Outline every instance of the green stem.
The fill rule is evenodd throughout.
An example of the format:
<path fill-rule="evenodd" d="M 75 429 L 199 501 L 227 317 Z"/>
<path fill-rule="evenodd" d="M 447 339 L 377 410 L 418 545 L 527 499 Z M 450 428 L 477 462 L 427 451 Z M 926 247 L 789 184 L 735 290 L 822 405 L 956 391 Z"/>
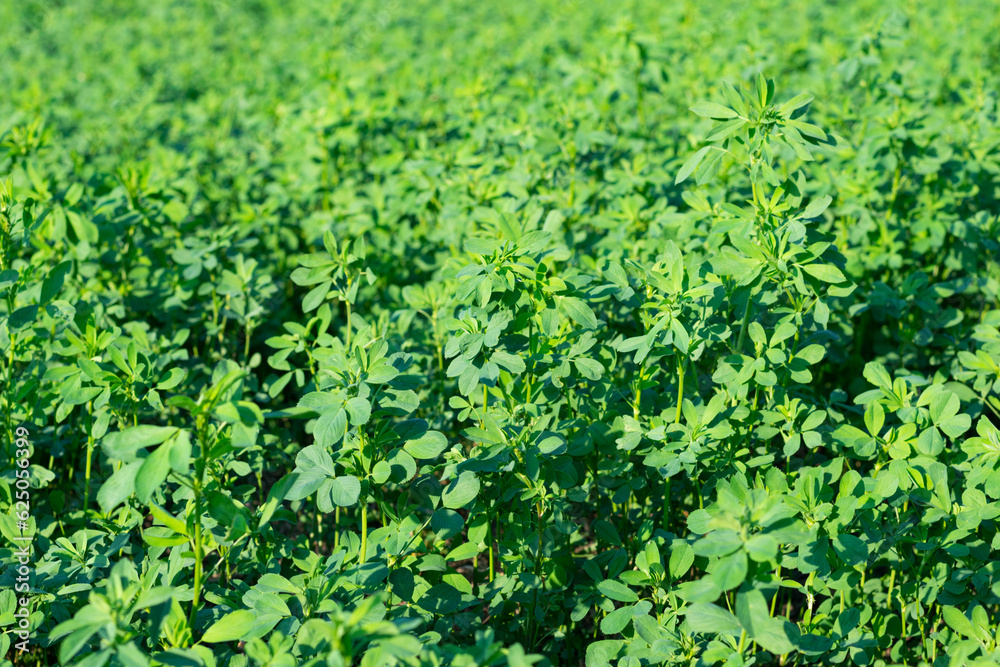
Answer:
<path fill-rule="evenodd" d="M 772 600 L 770 608 L 770 616 L 773 617 L 775 612 L 776 605 L 781 589 L 781 566 L 779 563 L 776 573 L 776 577 L 778 584 L 778 588 Z"/>
<path fill-rule="evenodd" d="M 907 630 L 906 607 L 901 590 L 898 597 L 900 605 L 901 616 L 902 634 L 902 640 L 905 642 L 908 636 Z"/>
<path fill-rule="evenodd" d="M 675 423 L 679 423 L 681 418 L 684 389 L 685 373 L 686 359 L 678 359 L 677 367 L 678 379 L 678 388 L 677 405 L 675 417 Z"/>
<path fill-rule="evenodd" d="M 196 480 L 194 486 L 195 508 L 195 516 L 193 545 L 194 553 L 194 573 L 193 594 L 189 619 L 189 628 L 194 634 L 195 621 L 201 597 L 203 571 L 202 567 L 203 555 L 202 533 L 201 524 L 202 498 L 200 480 Z"/>
<path fill-rule="evenodd" d="M 340 506 L 335 507 L 334 534 L 334 551 L 339 550 L 340 535 L 339 531 L 340 515 Z"/>
<path fill-rule="evenodd" d="M 494 552 L 494 536 L 493 517 L 489 515 L 489 511 L 487 508 L 488 538 L 488 542 L 489 554 L 488 558 L 489 564 L 489 581 L 492 583 L 495 577 Z"/>
<path fill-rule="evenodd" d="M 245 365 L 249 363 L 250 342 L 251 328 L 248 320 L 245 325 L 244 334 L 245 334 L 244 351 L 243 356 Z"/>
<path fill-rule="evenodd" d="M 15 356 L 16 334 L 9 333 L 10 345 L 6 375 L 7 381 L 7 398 L 4 413 L 4 418 L 5 426 L 8 438 L 8 443 L 11 465 L 14 466 L 16 449 L 15 442 L 15 437 L 12 418 L 15 389 L 14 370 Z M 14 312 L 14 296 L 8 295 L 8 313 Z"/>
<path fill-rule="evenodd" d="M 359 556 L 359 564 L 364 564 L 366 558 L 367 550 L 367 502 L 363 502 L 361 506 L 361 529 L 362 533 L 361 538 L 361 544 Z"/>
<path fill-rule="evenodd" d="M 314 535 L 317 551 L 320 547 L 322 534 L 321 531 L 321 512 L 317 510 L 314 515 Z"/>
<path fill-rule="evenodd" d="M 86 451 L 85 474 L 85 479 L 84 500 L 83 509 L 85 513 L 89 510 L 90 490 L 90 484 L 92 469 L 92 462 L 94 442 L 92 433 L 93 429 L 92 402 L 87 402 L 87 438 Z"/>
<path fill-rule="evenodd" d="M 751 317 L 753 304 L 752 298 L 753 297 L 752 293 L 748 296 L 747 303 L 741 325 L 740 333 L 738 339 L 736 349 L 736 353 L 742 353 L 743 346 L 749 322 Z"/>
<path fill-rule="evenodd" d="M 348 299 L 346 302 L 345 300 L 346 306 L 346 346 L 349 352 L 351 344 L 352 325 L 351 327 L 352 313 L 351 303 Z"/>
<path fill-rule="evenodd" d="M 531 368 L 528 368 L 525 377 L 526 404 L 531 404 L 531 396 L 532 388 L 531 381 L 532 377 L 531 372 Z M 533 325 L 533 318 L 529 318 L 528 323 L 529 353 L 529 357 L 533 356 L 534 352 Z"/>
<path fill-rule="evenodd" d="M 485 430 L 485 419 L 488 400 L 488 388 L 484 383 L 483 388 L 483 400 L 482 417 L 480 423 L 480 428 Z"/>
<path fill-rule="evenodd" d="M 194 563 L 194 571 L 193 594 L 188 625 L 193 637 L 196 617 L 201 597 L 203 582 L 203 569 L 204 549 L 202 535 L 202 489 L 205 467 L 205 458 L 207 450 L 207 417 L 201 416 L 198 420 L 199 455 L 195 463 L 196 472 L 192 487 L 195 504 L 194 534 L 193 539 Z"/>

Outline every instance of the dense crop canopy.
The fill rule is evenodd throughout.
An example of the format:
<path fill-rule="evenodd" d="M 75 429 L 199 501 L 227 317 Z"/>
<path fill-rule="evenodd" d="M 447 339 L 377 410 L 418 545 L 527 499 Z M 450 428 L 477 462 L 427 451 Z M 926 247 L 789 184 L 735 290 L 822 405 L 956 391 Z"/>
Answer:
<path fill-rule="evenodd" d="M 0 664 L 153 667 L 657 665 L 991 665 L 1000 662 L 1000 146 L 998 13 L 992 3 L 797 3 L 363 2 L 28 0 L 1 4 L 0 130 L 0 535 Z"/>

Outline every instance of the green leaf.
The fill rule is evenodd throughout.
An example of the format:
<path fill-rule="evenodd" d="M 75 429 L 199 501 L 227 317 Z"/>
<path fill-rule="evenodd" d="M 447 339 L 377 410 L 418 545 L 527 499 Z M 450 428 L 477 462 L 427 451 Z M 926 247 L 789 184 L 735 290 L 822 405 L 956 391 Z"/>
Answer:
<path fill-rule="evenodd" d="M 466 471 L 461 473 L 458 477 L 453 478 L 442 494 L 442 500 L 444 508 L 456 509 L 464 507 L 476 498 L 480 489 L 480 481 L 474 473 Z"/>
<path fill-rule="evenodd" d="M 125 464 L 111 475 L 102 485 L 97 494 L 98 503 L 104 513 L 109 513 L 134 493 L 136 474 L 145 461 L 135 461 Z"/>
<path fill-rule="evenodd" d="M 730 612 L 712 603 L 694 603 L 688 609 L 685 618 L 692 632 L 715 634 L 739 634 L 743 629 L 739 619 Z"/>
<path fill-rule="evenodd" d="M 522 373 L 526 370 L 526 366 L 521 358 L 515 355 L 502 351 L 498 350 L 493 352 L 491 357 L 491 361 L 513 374 L 518 374 Z"/>
<path fill-rule="evenodd" d="M 467 542 L 456 547 L 447 553 L 445 560 L 449 562 L 456 562 L 471 559 L 477 556 L 481 551 L 480 544 L 477 543 Z"/>
<path fill-rule="evenodd" d="M 203 643 L 215 643 L 240 640 L 244 635 L 254 624 L 256 616 L 255 612 L 248 610 L 236 610 L 223 617 L 211 625 L 200 638 Z"/>
<path fill-rule="evenodd" d="M 810 264 L 801 266 L 804 271 L 810 275 L 824 282 L 831 283 L 841 283 L 846 281 L 846 278 L 840 270 L 835 266 L 827 264 Z"/>
<path fill-rule="evenodd" d="M 188 535 L 187 527 L 185 523 L 179 519 L 173 516 L 164 508 L 156 503 L 150 502 L 149 508 L 155 522 L 160 524 L 170 529 L 179 534 L 184 535 Z"/>
<path fill-rule="evenodd" d="M 975 629 L 971 622 L 960 610 L 953 606 L 942 606 L 942 614 L 946 624 L 953 630 L 963 636 L 970 638 L 975 638 Z"/>
<path fill-rule="evenodd" d="M 397 448 L 387 456 L 386 461 L 390 466 L 392 473 L 391 479 L 397 483 L 402 483 L 413 478 L 417 471 L 416 463 L 412 456 L 402 449 Z"/>
<path fill-rule="evenodd" d="M 164 586 L 155 586 L 141 593 L 133 605 L 135 609 L 146 609 L 154 607 L 167 601 L 173 597 L 174 593 L 172 588 Z"/>
<path fill-rule="evenodd" d="M 147 457 L 138 471 L 135 478 L 135 493 L 140 502 L 147 503 L 154 492 L 164 483 L 171 469 L 169 461 L 170 453 L 170 442 L 158 447 L 151 455 Z"/>
<path fill-rule="evenodd" d="M 694 562 L 694 552 L 691 546 L 685 542 L 681 542 L 672 549 L 669 561 L 669 571 L 672 579 L 677 580 L 684 576 L 688 571 Z"/>
<path fill-rule="evenodd" d="M 722 592 L 711 578 L 707 577 L 698 580 L 681 583 L 677 587 L 678 596 L 682 599 L 694 603 L 709 603 L 718 599 L 722 594 Z"/>
<path fill-rule="evenodd" d="M 759 644 L 766 650 L 777 655 L 781 655 L 793 651 L 794 647 L 787 636 L 783 621 L 771 618 L 766 601 L 762 593 L 756 589 L 738 593 L 736 605 L 736 614 L 743 628 L 747 630 L 748 636 Z"/>
<path fill-rule="evenodd" d="M 832 201 L 831 197 L 827 195 L 824 195 L 811 201 L 804 211 L 801 217 L 808 219 L 816 218 L 826 210 Z M 827 281 L 830 282 L 840 282 L 838 281 Z"/>
<path fill-rule="evenodd" d="M 889 391 L 892 389 L 892 379 L 888 372 L 883 365 L 877 362 L 870 362 L 866 364 L 863 373 L 864 377 L 872 384 L 877 387 Z"/>
<path fill-rule="evenodd" d="M 864 418 L 865 425 L 871 435 L 877 437 L 881 432 L 885 422 L 885 413 L 880 403 L 874 401 L 868 404 L 865 411 Z"/>
<path fill-rule="evenodd" d="M 451 585 L 446 583 L 439 583 L 432 587 L 424 593 L 416 603 L 418 607 L 433 614 L 444 615 L 449 614 L 457 610 L 461 601 L 461 594 L 458 589 Z"/>
<path fill-rule="evenodd" d="M 359 397 L 354 397 L 347 401 L 345 408 L 350 418 L 351 425 L 356 426 L 360 426 L 367 423 L 371 414 L 371 404 L 367 399 Z"/>
<path fill-rule="evenodd" d="M 304 313 L 308 313 L 319 307 L 321 303 L 325 300 L 330 290 L 332 283 L 324 281 L 307 293 L 302 302 L 302 308 Z"/>
<path fill-rule="evenodd" d="M 860 621 L 861 612 L 857 607 L 845 609 L 843 613 L 838 614 L 834 626 L 834 633 L 840 637 L 847 637 L 852 630 L 857 627 Z"/>
<path fill-rule="evenodd" d="M 610 522 L 601 518 L 591 525 L 598 538 L 615 546 L 619 546 L 622 544 L 620 535 L 614 525 Z"/>
<path fill-rule="evenodd" d="M 627 627 L 633 616 L 633 608 L 631 605 L 616 609 L 603 618 L 600 625 L 602 634 L 609 635 L 619 634 Z"/>
<path fill-rule="evenodd" d="M 839 535 L 831 540 L 834 550 L 839 558 L 847 565 L 858 565 L 868 561 L 868 545 L 861 541 L 861 538 L 846 534 L 844 535 Z"/>
<path fill-rule="evenodd" d="M 501 249 L 503 244 L 499 240 L 483 237 L 476 236 L 467 238 L 464 243 L 463 247 L 465 251 L 474 254 L 485 256 L 491 255 Z"/>
<path fill-rule="evenodd" d="M 694 153 L 682 166 L 675 178 L 675 185 L 683 182 L 695 171 L 704 158 L 712 148 L 709 146 L 705 146 Z"/>
<path fill-rule="evenodd" d="M 756 562 L 765 562 L 776 559 L 779 547 L 779 543 L 772 536 L 765 534 L 758 534 L 751 537 L 744 546 L 750 558 Z"/>
<path fill-rule="evenodd" d="M 585 302 L 578 298 L 572 297 L 564 297 L 561 302 L 564 309 L 571 319 L 579 325 L 587 329 L 594 329 L 597 325 L 597 319 L 592 309 Z"/>
<path fill-rule="evenodd" d="M 263 615 L 271 615 L 279 617 L 285 617 L 290 616 L 291 612 L 285 601 L 278 595 L 272 592 L 263 592 L 257 596 L 252 605 L 255 610 Z"/>
<path fill-rule="evenodd" d="M 747 630 L 748 634 L 753 638 L 755 629 L 761 625 L 765 619 L 770 617 L 766 601 L 762 593 L 756 589 L 738 593 L 736 603 L 736 615 L 742 627 Z"/>
<path fill-rule="evenodd" d="M 600 593 L 606 597 L 621 602 L 636 602 L 640 599 L 637 594 L 621 582 L 614 580 L 604 580 L 598 583 L 597 587 Z"/>
<path fill-rule="evenodd" d="M 797 95 L 781 106 L 778 110 L 778 114 L 784 117 L 790 116 L 794 111 L 807 105 L 815 98 L 811 95 L 803 93 L 798 95 Z"/>
<path fill-rule="evenodd" d="M 741 548 L 742 544 L 742 540 L 740 536 L 736 531 L 729 529 L 721 529 L 712 532 L 694 543 L 693 547 L 695 555 L 704 556 L 725 556 Z"/>
<path fill-rule="evenodd" d="M 5 289 L 14 284 L 19 280 L 19 271 L 11 269 L 7 269 L 0 272 L 0 289 Z"/>
<path fill-rule="evenodd" d="M 318 444 L 325 447 L 334 445 L 339 442 L 345 437 L 348 427 L 348 415 L 346 409 L 334 409 L 325 411 L 316 422 L 314 433 L 315 439 Z"/>
<path fill-rule="evenodd" d="M 733 110 L 725 106 L 719 104 L 705 101 L 697 103 L 689 109 L 700 117 L 722 120 L 736 118 L 740 115 Z"/>
<path fill-rule="evenodd" d="M 58 295 L 62 288 L 66 277 L 72 267 L 72 261 L 63 261 L 52 269 L 48 274 L 42 284 L 39 300 L 40 304 L 46 304 L 53 300 Z"/>
<path fill-rule="evenodd" d="M 35 322 L 38 312 L 38 305 L 29 305 L 17 309 L 10 313 L 7 323 L 9 328 L 13 331 L 17 331 L 26 327 Z"/>
<path fill-rule="evenodd" d="M 357 502 L 361 492 L 361 485 L 360 481 L 357 477 L 350 475 L 343 476 L 334 478 L 329 488 L 329 497 L 333 504 L 342 507 L 352 506 Z"/>
<path fill-rule="evenodd" d="M 180 384 L 185 379 L 186 375 L 185 371 L 179 368 L 171 368 L 166 375 L 155 387 L 160 390 L 169 390 L 174 388 Z"/>
<path fill-rule="evenodd" d="M 722 591 L 727 591 L 735 588 L 743 583 L 748 571 L 748 562 L 746 553 L 741 550 L 720 559 L 712 568 L 711 574 L 712 578 Z"/>
<path fill-rule="evenodd" d="M 321 445 L 312 445 L 301 450 L 296 458 L 296 467 L 293 473 L 294 480 L 284 497 L 289 500 L 300 500 L 314 493 L 321 487 L 325 480 L 336 476 L 333 459 Z"/>
<path fill-rule="evenodd" d="M 789 120 L 788 123 L 799 132 L 804 135 L 824 142 L 827 138 L 827 135 L 822 129 L 815 125 L 797 120 Z"/>
<path fill-rule="evenodd" d="M 180 430 L 175 427 L 167 427 L 144 425 L 140 425 L 105 435 L 102 441 L 102 449 L 109 458 L 114 460 L 129 461 L 134 460 L 136 452 L 140 449 L 162 443 Z"/>
<path fill-rule="evenodd" d="M 611 661 L 615 659 L 625 644 L 622 640 L 601 640 L 588 644 L 586 654 L 585 667 L 611 667 Z"/>
<path fill-rule="evenodd" d="M 445 436 L 439 431 L 428 431 L 419 437 L 404 444 L 402 448 L 416 459 L 427 460 L 436 458 L 448 448 L 448 442 Z"/>
<path fill-rule="evenodd" d="M 822 345 L 816 344 L 810 344 L 795 354 L 795 359 L 802 359 L 811 365 L 815 364 L 822 360 L 826 353 L 825 349 Z"/>
<path fill-rule="evenodd" d="M 573 360 L 574 365 L 581 375 L 591 380 L 599 380 L 605 372 L 605 368 L 598 360 L 585 358 L 578 358 Z"/>
<path fill-rule="evenodd" d="M 254 588 L 263 592 L 298 594 L 302 592 L 302 589 L 296 586 L 283 576 L 275 573 L 266 573 L 259 579 L 257 584 Z"/>
<path fill-rule="evenodd" d="M 784 625 L 786 631 L 786 635 L 794 646 L 799 651 L 807 655 L 820 655 L 829 651 L 833 644 L 833 640 L 830 638 L 810 633 L 797 635 L 798 629 L 789 622 Z"/>
<path fill-rule="evenodd" d="M 792 625 L 777 619 L 768 619 L 759 628 L 755 628 L 755 633 L 754 638 L 761 647 L 770 652 L 776 655 L 783 655 L 794 651 L 795 647 L 790 640 L 788 633 L 788 627 Z"/>
<path fill-rule="evenodd" d="M 390 464 L 384 460 L 383 461 L 379 461 L 372 467 L 372 478 L 375 483 L 380 485 L 385 483 L 390 478 L 392 471 Z"/>

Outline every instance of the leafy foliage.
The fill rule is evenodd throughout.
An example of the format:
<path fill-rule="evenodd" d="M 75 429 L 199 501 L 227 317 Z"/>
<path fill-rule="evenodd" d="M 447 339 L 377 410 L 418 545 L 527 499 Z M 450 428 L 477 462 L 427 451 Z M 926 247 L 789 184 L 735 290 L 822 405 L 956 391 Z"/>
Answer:
<path fill-rule="evenodd" d="M 1000 658 L 1000 237 L 996 11 L 985 1 L 946 5 L 714 3 L 365 3 L 88 0 L 42 3 L 0 5 L 4 55 L 0 163 L 0 402 L 4 449 L 0 496 L 3 562 L 16 564 L 15 538 L 33 538 L 31 590 L 15 594 L 16 567 L 0 574 L 0 627 L 13 631 L 21 594 L 30 595 L 33 652 L 17 654 L 9 631 L 0 640 L 7 664 L 251 666 L 532 665 L 994 665 Z M 31 520 L 19 529 L 13 512 L 30 495 Z"/>

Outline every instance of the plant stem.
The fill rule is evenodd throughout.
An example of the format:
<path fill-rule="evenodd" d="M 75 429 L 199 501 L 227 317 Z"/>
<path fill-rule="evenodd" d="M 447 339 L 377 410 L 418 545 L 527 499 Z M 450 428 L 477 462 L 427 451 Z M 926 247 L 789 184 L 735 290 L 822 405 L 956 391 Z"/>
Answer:
<path fill-rule="evenodd" d="M 359 564 L 364 564 L 367 552 L 367 502 L 363 502 L 361 506 L 361 529 L 362 533 L 361 538 L 361 544 L 359 556 Z"/>
<path fill-rule="evenodd" d="M 318 550 L 320 547 L 322 534 L 321 531 L 321 513 L 317 510 L 314 516 L 314 532 L 316 547 Z"/>
<path fill-rule="evenodd" d="M 902 640 L 905 642 L 908 636 L 907 630 L 906 607 L 903 597 L 900 591 L 899 599 L 901 615 L 902 636 Z"/>
<path fill-rule="evenodd" d="M 531 382 L 531 368 L 528 368 L 525 377 L 525 389 L 526 394 L 525 404 L 531 404 L 531 391 L 532 387 Z M 529 358 L 534 355 L 533 322 L 533 316 L 528 321 L 529 356 Z"/>
<path fill-rule="evenodd" d="M 244 352 L 243 354 L 245 366 L 249 361 L 250 343 L 251 328 L 248 320 L 245 325 L 244 332 L 245 339 L 244 342 Z"/>
<path fill-rule="evenodd" d="M 93 428 L 92 401 L 87 402 L 87 436 L 86 451 L 85 474 L 85 479 L 84 500 L 83 509 L 85 514 L 89 510 L 90 486 L 94 440 L 92 432 Z"/>
<path fill-rule="evenodd" d="M 773 618 L 775 611 L 777 600 L 780 595 L 781 587 L 781 566 L 779 563 L 776 573 L 776 577 L 778 584 L 778 588 L 772 600 L 770 608 L 770 616 Z"/>
<path fill-rule="evenodd" d="M 480 428 L 485 430 L 485 419 L 488 400 L 488 390 L 487 386 L 483 383 L 483 402 L 482 415 L 480 423 Z"/>
<path fill-rule="evenodd" d="M 199 455 L 195 463 L 196 471 L 192 486 L 195 504 L 195 514 L 193 544 L 194 558 L 194 571 L 193 594 L 188 625 L 193 637 L 197 611 L 200 601 L 203 583 L 203 559 L 204 559 L 201 521 L 202 515 L 202 485 L 204 476 L 207 446 L 207 417 L 199 416 L 198 424 Z"/>
<path fill-rule="evenodd" d="M 16 458 L 15 455 L 16 451 L 14 431 L 12 419 L 15 389 L 14 370 L 15 356 L 16 334 L 9 333 L 10 347 L 8 357 L 7 371 L 6 375 L 8 392 L 4 414 L 5 427 L 7 434 L 11 466 L 13 466 Z M 8 313 L 14 312 L 14 299 L 10 294 L 8 297 Z"/>
<path fill-rule="evenodd" d="M 335 509 L 334 530 L 334 551 L 339 549 L 340 536 L 339 532 L 340 514 L 340 508 L 338 505 Z"/>
<path fill-rule="evenodd" d="M 346 302 L 346 349 L 350 350 L 351 343 L 352 325 L 351 327 L 352 313 L 351 303 L 348 299 Z"/>
<path fill-rule="evenodd" d="M 189 623 L 190 628 L 193 633 L 195 619 L 201 595 L 202 579 L 202 560 L 203 554 L 202 537 L 200 515 L 202 507 L 202 501 L 200 484 L 196 483 L 194 490 L 196 519 L 194 529 L 194 589 L 190 614 Z"/>
<path fill-rule="evenodd" d="M 679 423 L 681 418 L 683 398 L 684 396 L 684 387 L 685 375 L 686 359 L 678 359 L 677 367 L 678 381 L 677 407 L 675 417 L 675 423 Z"/>
<path fill-rule="evenodd" d="M 489 563 L 489 582 L 493 582 L 495 577 L 494 554 L 494 537 L 493 518 L 489 515 L 489 510 L 487 507 L 488 539 L 487 543 L 489 551 L 488 561 Z"/>
<path fill-rule="evenodd" d="M 752 293 L 748 296 L 747 303 L 741 325 L 740 333 L 738 339 L 736 349 L 736 353 L 742 353 L 743 344 L 745 339 L 746 333 L 752 312 L 753 303 L 752 299 L 753 297 Z"/>

